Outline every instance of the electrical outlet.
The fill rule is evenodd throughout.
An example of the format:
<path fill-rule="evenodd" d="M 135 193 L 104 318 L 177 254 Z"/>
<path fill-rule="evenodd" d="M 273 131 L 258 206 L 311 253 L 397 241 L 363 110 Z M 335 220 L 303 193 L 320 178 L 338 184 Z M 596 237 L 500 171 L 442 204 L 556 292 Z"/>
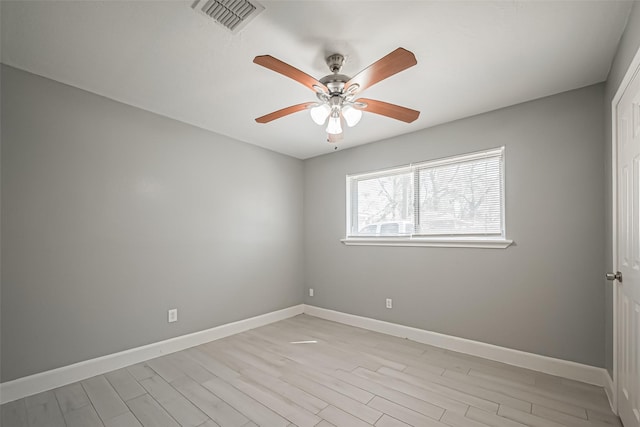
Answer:
<path fill-rule="evenodd" d="M 386 307 L 387 309 L 391 309 L 392 307 L 392 300 L 391 298 L 387 298 L 386 301 Z"/>
<path fill-rule="evenodd" d="M 177 309 L 171 309 L 169 310 L 168 311 L 168 322 L 175 322 L 178 320 L 177 315 Z"/>
<path fill-rule="evenodd" d="M 314 290 L 313 288 L 309 288 L 309 296 L 312 297 L 314 296 Z"/>

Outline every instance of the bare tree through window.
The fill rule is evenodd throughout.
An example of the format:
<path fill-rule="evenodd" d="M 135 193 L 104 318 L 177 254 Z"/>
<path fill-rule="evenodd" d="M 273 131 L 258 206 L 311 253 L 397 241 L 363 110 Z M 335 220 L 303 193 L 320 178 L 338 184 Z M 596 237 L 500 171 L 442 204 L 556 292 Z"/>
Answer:
<path fill-rule="evenodd" d="M 398 222 L 413 224 L 414 203 L 413 178 L 413 173 L 402 173 L 358 181 L 357 188 L 358 222 L 359 230 L 373 224 Z M 370 227 L 368 234 L 375 229 Z M 392 230 L 387 227 L 382 230 Z M 383 234 L 391 234 L 387 232 Z"/>

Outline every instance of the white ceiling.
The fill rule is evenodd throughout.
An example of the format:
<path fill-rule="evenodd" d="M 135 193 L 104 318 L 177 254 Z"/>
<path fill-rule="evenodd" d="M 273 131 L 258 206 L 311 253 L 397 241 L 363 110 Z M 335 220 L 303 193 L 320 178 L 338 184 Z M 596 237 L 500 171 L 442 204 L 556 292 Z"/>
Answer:
<path fill-rule="evenodd" d="M 362 96 L 421 110 L 420 118 L 411 125 L 366 112 L 358 126 L 345 129 L 345 139 L 337 145 L 342 149 L 399 135 L 494 109 L 604 81 L 633 2 L 616 0 L 590 1 L 284 1 L 260 0 L 266 9 L 236 35 L 190 8 L 192 0 L 170 1 L 1 1 L 2 62 L 46 77 L 256 145 L 303 159 L 333 151 L 333 145 L 326 142 L 324 128 L 313 123 L 307 112 L 300 112 L 267 124 L 256 124 L 254 118 L 290 105 L 315 100 L 314 93 L 298 83 L 251 62 L 256 55 L 270 54 L 319 79 L 329 73 L 323 57 L 336 51 L 348 56 L 342 73 L 352 76 L 399 46 L 414 52 L 419 64 L 362 92 Z"/>

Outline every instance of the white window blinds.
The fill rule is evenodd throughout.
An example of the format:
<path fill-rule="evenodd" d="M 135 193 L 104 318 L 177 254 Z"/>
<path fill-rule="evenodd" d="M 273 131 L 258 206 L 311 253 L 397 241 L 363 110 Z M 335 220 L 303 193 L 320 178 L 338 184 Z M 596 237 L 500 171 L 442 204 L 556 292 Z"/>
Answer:
<path fill-rule="evenodd" d="M 419 184 L 418 204 L 419 220 L 416 227 L 416 234 L 425 235 L 501 235 L 503 227 L 502 201 L 503 197 L 502 174 L 502 149 L 497 152 L 481 153 L 461 159 L 451 159 L 445 162 L 426 163 L 416 167 L 416 178 Z"/>
<path fill-rule="evenodd" d="M 348 236 L 359 237 L 375 236 L 420 238 L 437 237 L 504 237 L 504 147 L 496 149 L 414 164 L 405 167 L 365 174 L 347 176 L 348 196 L 347 230 Z"/>

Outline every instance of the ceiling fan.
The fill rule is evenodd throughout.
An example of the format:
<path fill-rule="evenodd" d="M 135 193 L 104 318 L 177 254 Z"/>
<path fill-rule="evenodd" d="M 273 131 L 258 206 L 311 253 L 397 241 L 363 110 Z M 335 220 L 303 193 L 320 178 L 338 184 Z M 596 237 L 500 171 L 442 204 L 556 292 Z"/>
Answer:
<path fill-rule="evenodd" d="M 359 122 L 363 111 L 374 113 L 410 123 L 417 119 L 421 112 L 404 107 L 376 100 L 364 98 L 355 99 L 356 95 L 367 88 L 389 77 L 417 64 L 414 54 L 404 48 L 398 48 L 363 70 L 351 78 L 340 73 L 345 57 L 340 54 L 333 54 L 326 58 L 326 63 L 332 73 L 318 80 L 290 65 L 269 55 L 256 56 L 253 62 L 292 79 L 314 91 L 319 101 L 307 102 L 287 107 L 255 119 L 259 123 L 266 123 L 296 112 L 309 109 L 313 121 L 319 125 L 327 124 L 328 142 L 336 142 L 342 139 L 342 125 L 343 119 L 350 128 Z"/>

